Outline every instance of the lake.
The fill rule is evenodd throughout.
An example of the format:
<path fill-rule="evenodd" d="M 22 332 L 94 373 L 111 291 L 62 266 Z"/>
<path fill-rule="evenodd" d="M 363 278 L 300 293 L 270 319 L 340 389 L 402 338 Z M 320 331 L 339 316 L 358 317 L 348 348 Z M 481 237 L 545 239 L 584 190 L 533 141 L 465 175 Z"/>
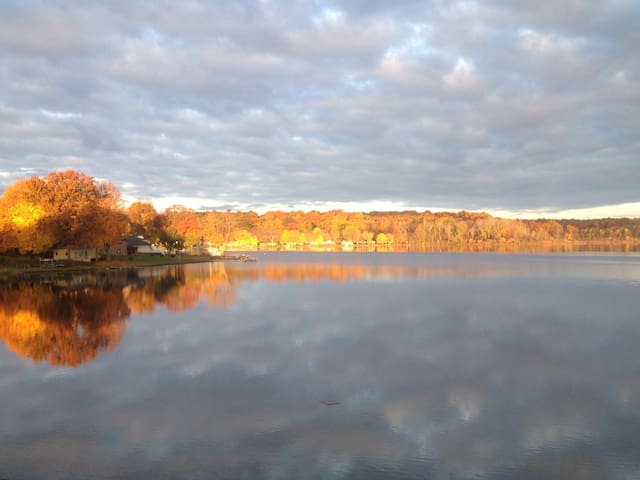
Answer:
<path fill-rule="evenodd" d="M 257 253 L 257 263 L 212 263 L 71 275 L 57 272 L 0 283 L 0 479 L 456 479 L 640 479 L 640 256 L 632 254 L 531 255 L 462 253 Z"/>

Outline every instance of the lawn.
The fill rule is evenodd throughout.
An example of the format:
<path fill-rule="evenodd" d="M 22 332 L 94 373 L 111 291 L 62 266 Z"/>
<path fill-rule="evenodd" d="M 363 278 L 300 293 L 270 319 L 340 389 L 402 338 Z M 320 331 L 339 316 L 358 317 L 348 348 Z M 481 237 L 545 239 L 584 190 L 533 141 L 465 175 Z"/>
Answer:
<path fill-rule="evenodd" d="M 48 260 L 45 264 L 39 257 L 33 256 L 0 256 L 0 273 L 10 274 L 12 273 L 63 270 L 87 270 L 143 266 L 151 266 L 208 262 L 217 260 L 220 258 L 208 256 L 178 255 L 168 255 L 166 256 L 141 254 L 133 256 L 113 256 L 108 260 L 102 260 L 93 263 L 70 261 L 66 260 L 62 261 L 54 261 Z"/>

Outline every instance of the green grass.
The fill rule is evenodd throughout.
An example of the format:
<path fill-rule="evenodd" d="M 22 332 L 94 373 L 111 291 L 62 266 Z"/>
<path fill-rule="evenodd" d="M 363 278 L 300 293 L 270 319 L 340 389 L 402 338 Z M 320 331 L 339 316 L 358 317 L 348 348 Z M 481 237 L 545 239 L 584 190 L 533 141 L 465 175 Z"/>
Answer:
<path fill-rule="evenodd" d="M 0 273 L 7 274 L 26 272 L 38 272 L 68 270 L 92 270 L 106 268 L 122 267 L 155 266 L 178 264 L 199 263 L 213 261 L 215 258 L 208 256 L 202 256 L 180 255 L 171 256 L 147 255 L 146 254 L 131 256 L 113 256 L 108 260 L 102 260 L 92 263 L 71 261 L 67 260 L 61 261 L 55 261 L 54 264 L 41 264 L 39 257 L 21 256 L 0 256 Z"/>

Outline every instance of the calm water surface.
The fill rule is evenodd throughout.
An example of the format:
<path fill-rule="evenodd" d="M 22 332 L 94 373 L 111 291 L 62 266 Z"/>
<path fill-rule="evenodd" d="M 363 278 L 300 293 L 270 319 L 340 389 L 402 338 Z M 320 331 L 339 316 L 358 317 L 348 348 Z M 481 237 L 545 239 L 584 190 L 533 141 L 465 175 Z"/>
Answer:
<path fill-rule="evenodd" d="M 358 254 L 258 253 L 256 263 L 218 263 L 69 276 L 58 274 L 0 284 L 0 478 L 13 479 L 541 479 L 640 479 L 640 255 Z"/>

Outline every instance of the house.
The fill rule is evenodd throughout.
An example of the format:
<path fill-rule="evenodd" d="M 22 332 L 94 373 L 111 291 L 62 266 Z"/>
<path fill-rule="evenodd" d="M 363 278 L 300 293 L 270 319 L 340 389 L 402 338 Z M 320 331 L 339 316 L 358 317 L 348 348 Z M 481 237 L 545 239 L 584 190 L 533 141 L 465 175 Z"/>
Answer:
<path fill-rule="evenodd" d="M 354 246 L 353 242 L 349 240 L 342 240 L 341 245 L 343 251 L 352 250 L 353 250 Z"/>
<path fill-rule="evenodd" d="M 108 248 L 108 255 L 123 256 L 127 255 L 127 251 L 128 245 L 126 239 L 121 239 L 121 240 L 112 244 Z"/>
<path fill-rule="evenodd" d="M 154 245 L 149 241 L 140 236 L 127 236 L 109 246 L 108 251 L 109 255 L 122 256 L 141 254 L 149 254 L 162 255 L 166 252 L 160 248 Z"/>
<path fill-rule="evenodd" d="M 69 260 L 87 262 L 96 262 L 100 256 L 100 251 L 97 247 L 74 246 L 68 246 L 59 248 L 53 250 L 53 260 L 56 261 Z"/>

